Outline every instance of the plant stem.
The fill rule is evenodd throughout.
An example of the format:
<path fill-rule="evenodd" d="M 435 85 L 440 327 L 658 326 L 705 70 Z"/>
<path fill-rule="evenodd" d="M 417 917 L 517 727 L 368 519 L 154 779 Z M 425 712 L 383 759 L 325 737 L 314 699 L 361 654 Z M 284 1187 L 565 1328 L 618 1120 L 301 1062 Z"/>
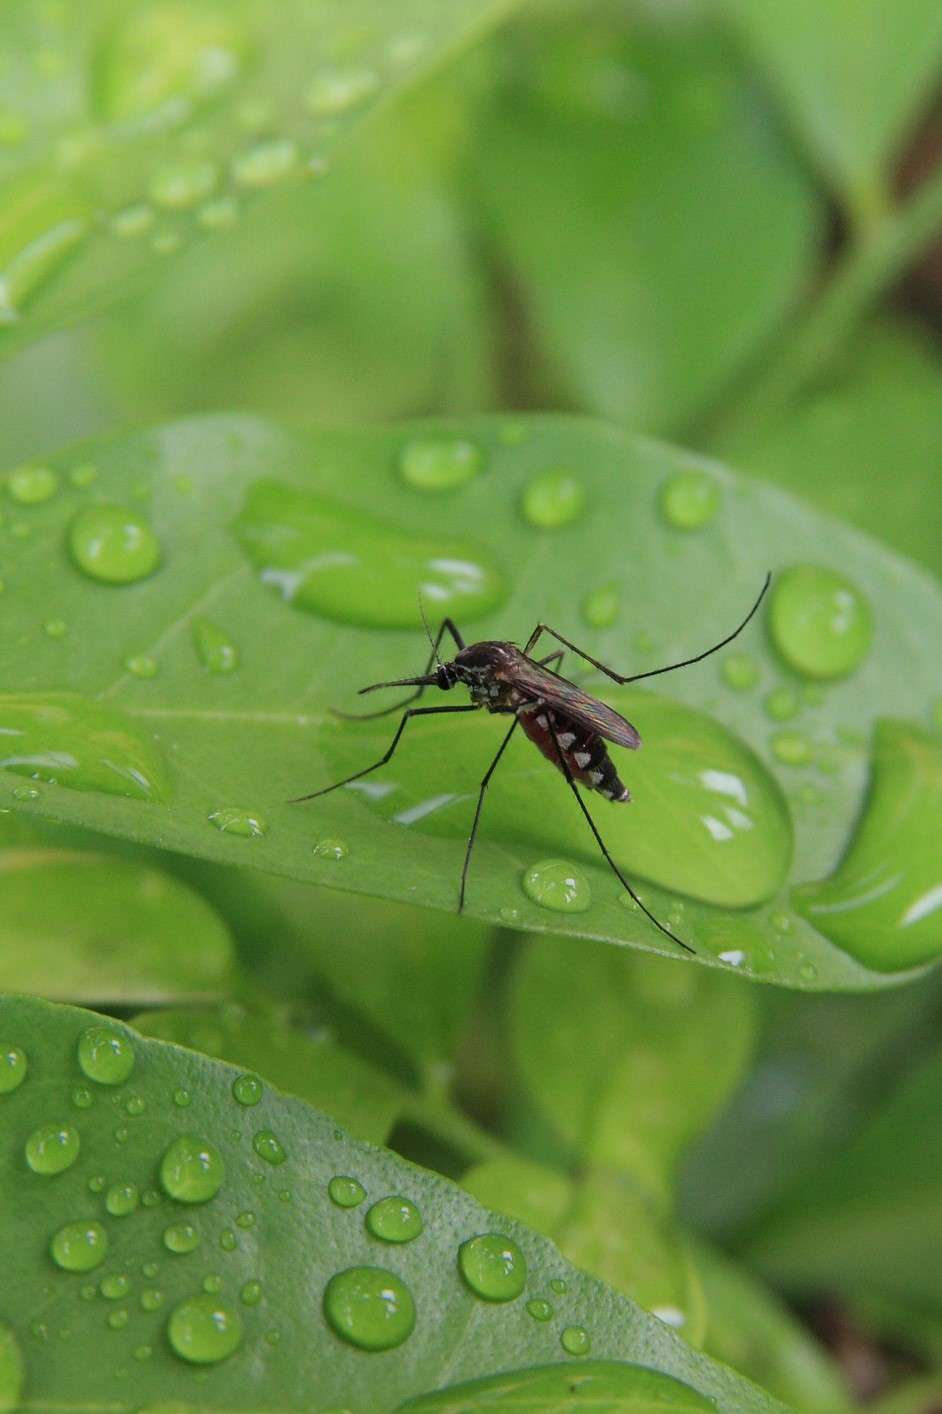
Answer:
<path fill-rule="evenodd" d="M 503 1142 L 467 1116 L 450 1102 L 437 1096 L 416 1093 L 409 1095 L 401 1111 L 402 1117 L 420 1125 L 437 1138 L 445 1142 L 473 1163 L 509 1157 L 511 1151 Z"/>
<path fill-rule="evenodd" d="M 942 226 L 942 168 L 921 184 L 905 206 L 888 212 L 863 236 L 858 236 L 824 290 L 734 410 L 721 421 L 716 440 L 726 447 L 749 441 L 788 411 L 801 391 L 824 370 L 851 335 L 876 298 L 901 275 Z"/>

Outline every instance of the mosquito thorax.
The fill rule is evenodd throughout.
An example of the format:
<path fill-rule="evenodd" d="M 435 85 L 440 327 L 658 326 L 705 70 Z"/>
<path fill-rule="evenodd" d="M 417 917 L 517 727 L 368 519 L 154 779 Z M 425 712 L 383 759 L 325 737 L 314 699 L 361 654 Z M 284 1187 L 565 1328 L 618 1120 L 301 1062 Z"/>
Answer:
<path fill-rule="evenodd" d="M 463 648 L 456 656 L 452 665 L 460 681 L 466 685 L 474 702 L 494 708 L 508 698 L 508 679 L 519 656 L 519 651 L 511 644 L 499 641 L 482 641 Z"/>

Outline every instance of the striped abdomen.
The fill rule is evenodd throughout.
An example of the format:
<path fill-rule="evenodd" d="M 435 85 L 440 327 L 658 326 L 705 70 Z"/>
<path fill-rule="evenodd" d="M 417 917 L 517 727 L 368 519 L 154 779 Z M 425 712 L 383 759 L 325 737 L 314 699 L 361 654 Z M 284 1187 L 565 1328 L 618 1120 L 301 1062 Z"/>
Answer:
<path fill-rule="evenodd" d="M 604 741 L 601 737 L 576 724 L 557 711 L 553 711 L 543 704 L 535 704 L 518 712 L 520 724 L 526 735 L 563 774 L 556 745 L 557 741 L 574 780 L 610 800 L 620 803 L 630 800 L 630 793 L 619 778 Z"/>

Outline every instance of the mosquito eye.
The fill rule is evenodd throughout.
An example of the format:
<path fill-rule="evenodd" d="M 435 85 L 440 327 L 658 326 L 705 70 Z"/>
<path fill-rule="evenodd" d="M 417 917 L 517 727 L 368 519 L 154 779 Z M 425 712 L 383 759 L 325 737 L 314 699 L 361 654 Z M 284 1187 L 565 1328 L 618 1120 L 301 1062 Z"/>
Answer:
<path fill-rule="evenodd" d="M 453 680 L 447 668 L 444 664 L 440 664 L 437 671 L 438 687 L 442 690 L 450 690 L 453 685 Z"/>

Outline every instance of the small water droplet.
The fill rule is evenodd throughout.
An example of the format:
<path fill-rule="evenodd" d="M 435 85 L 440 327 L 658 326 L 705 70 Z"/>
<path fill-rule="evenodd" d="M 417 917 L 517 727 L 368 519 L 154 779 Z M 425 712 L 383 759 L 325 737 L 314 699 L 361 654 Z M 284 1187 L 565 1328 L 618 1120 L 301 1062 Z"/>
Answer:
<path fill-rule="evenodd" d="M 250 1229 L 255 1225 L 256 1217 L 253 1212 L 248 1210 L 240 1213 L 236 1219 L 236 1225 L 243 1229 Z"/>
<path fill-rule="evenodd" d="M 411 1293 L 401 1278 L 383 1269 L 374 1267 L 354 1267 L 331 1276 L 324 1293 L 324 1313 L 329 1324 L 340 1338 L 359 1348 L 372 1351 L 392 1349 L 402 1344 L 410 1336 L 415 1324 L 415 1307 Z"/>
<path fill-rule="evenodd" d="M 120 1126 L 114 1130 L 114 1137 L 117 1144 L 122 1145 L 126 1143 L 129 1137 L 129 1131 L 126 1126 Z"/>
<path fill-rule="evenodd" d="M 868 603 L 852 583 L 836 571 L 819 566 L 799 565 L 786 570 L 779 575 L 773 587 L 769 609 L 769 623 L 773 641 L 780 654 L 789 665 L 807 677 L 829 679 L 846 676 L 858 667 L 868 653 L 873 631 L 872 616 Z"/>
<path fill-rule="evenodd" d="M 108 1236 L 102 1224 L 91 1219 L 66 1224 L 55 1233 L 50 1246 L 51 1257 L 62 1270 L 73 1272 L 87 1272 L 98 1266 L 106 1258 L 108 1247 Z"/>
<path fill-rule="evenodd" d="M 589 626 L 597 628 L 610 627 L 617 619 L 620 606 L 619 590 L 615 584 L 608 584 L 598 588 L 587 595 L 582 604 L 583 617 Z"/>
<path fill-rule="evenodd" d="M 240 1291 L 240 1299 L 243 1304 L 250 1306 L 257 1305 L 261 1299 L 262 1293 L 262 1285 L 260 1281 L 252 1279 L 244 1283 Z"/>
<path fill-rule="evenodd" d="M 145 654 L 127 656 L 123 663 L 124 668 L 133 675 L 142 679 L 152 679 L 158 674 L 158 664 L 154 658 Z"/>
<path fill-rule="evenodd" d="M 746 954 L 742 949 L 729 949 L 718 954 L 720 960 L 733 967 L 740 967 L 745 960 Z"/>
<path fill-rule="evenodd" d="M 520 914 L 517 908 L 505 905 L 500 907 L 499 912 L 499 916 L 502 922 L 507 925 L 511 925 L 519 921 Z"/>
<path fill-rule="evenodd" d="M 714 477 L 701 470 L 692 470 L 673 475 L 663 486 L 660 497 L 660 505 L 663 516 L 671 527 L 683 530 L 700 529 L 713 519 L 719 507 L 720 499 L 720 488 Z"/>
<path fill-rule="evenodd" d="M 146 1111 L 146 1103 L 143 1097 L 139 1095 L 132 1095 L 127 1100 L 125 1104 L 125 1110 L 128 1115 L 132 1117 L 138 1117 Z"/>
<path fill-rule="evenodd" d="M 221 832 L 243 837 L 260 837 L 267 833 L 268 827 L 267 821 L 256 812 L 232 806 L 215 810 L 207 818 Z"/>
<path fill-rule="evenodd" d="M 773 734 L 770 744 L 772 752 L 776 759 L 783 764 L 793 766 L 801 766 L 810 763 L 812 753 L 810 741 L 804 733 L 796 730 L 784 730 Z"/>
<path fill-rule="evenodd" d="M 26 1142 L 24 1151 L 27 1164 L 35 1174 L 50 1176 L 64 1172 L 74 1164 L 80 1153 L 80 1135 L 72 1126 L 52 1123 L 40 1126 L 33 1130 Z"/>
<path fill-rule="evenodd" d="M 270 187 L 286 177 L 294 169 L 298 155 L 296 144 L 288 139 L 274 138 L 254 145 L 236 156 L 232 164 L 232 176 L 238 185 L 251 189 L 260 189 Z"/>
<path fill-rule="evenodd" d="M 87 1186 L 90 1192 L 97 1194 L 104 1192 L 106 1184 L 106 1180 L 104 1174 L 94 1174 L 88 1178 Z"/>
<path fill-rule="evenodd" d="M 134 1068 L 135 1056 L 131 1041 L 125 1033 L 107 1025 L 96 1025 L 85 1030 L 79 1038 L 77 1053 L 79 1066 L 88 1079 L 104 1085 L 119 1085 L 127 1079 Z"/>
<path fill-rule="evenodd" d="M 366 1198 L 366 1192 L 363 1186 L 357 1179 L 347 1176 L 334 1176 L 328 1184 L 328 1193 L 331 1201 L 339 1207 L 347 1209 L 356 1207 Z"/>
<path fill-rule="evenodd" d="M 108 1300 L 122 1299 L 131 1292 L 131 1279 L 125 1274 L 113 1274 L 103 1278 L 99 1284 L 99 1290 L 102 1296 Z"/>
<path fill-rule="evenodd" d="M 49 500 L 57 491 L 59 484 L 59 477 L 55 470 L 41 465 L 25 464 L 16 468 L 7 475 L 5 484 L 7 493 L 14 502 L 23 505 L 38 504 Z"/>
<path fill-rule="evenodd" d="M 60 640 L 65 637 L 68 631 L 68 627 L 65 621 L 59 618 L 54 618 L 45 621 L 43 627 L 47 636 L 55 640 Z"/>
<path fill-rule="evenodd" d="M 546 859 L 532 865 L 523 874 L 523 887 L 528 896 L 541 906 L 554 911 L 570 913 L 585 912 L 591 905 L 591 890 L 587 879 L 577 867 L 562 860 Z"/>
<path fill-rule="evenodd" d="M 560 1278 L 550 1279 L 549 1285 L 554 1294 L 559 1295 L 565 1295 L 568 1289 L 566 1281 Z"/>
<path fill-rule="evenodd" d="M 591 1346 L 591 1339 L 589 1334 L 584 1328 L 577 1326 L 568 1326 L 562 1332 L 560 1338 L 561 1345 L 568 1354 L 575 1356 L 582 1356 L 589 1353 Z"/>
<path fill-rule="evenodd" d="M 155 1261 L 149 1260 L 143 1263 L 141 1269 L 142 1273 L 147 1279 L 152 1280 L 158 1275 L 159 1269 L 159 1264 Z"/>
<path fill-rule="evenodd" d="M 98 1292 L 97 1288 L 94 1283 L 85 1283 L 80 1290 L 80 1298 L 86 1301 L 91 1301 L 97 1296 Z"/>
<path fill-rule="evenodd" d="M 535 476 L 528 484 L 524 492 L 522 507 L 525 518 L 531 525 L 543 529 L 556 529 L 572 523 L 580 517 L 586 506 L 586 493 L 584 485 L 577 477 L 564 470 L 551 470 Z"/>
<path fill-rule="evenodd" d="M 536 1298 L 531 1300 L 527 1304 L 526 1309 L 533 1319 L 543 1322 L 547 1321 L 553 1317 L 553 1308 L 550 1302 L 541 1298 Z"/>
<path fill-rule="evenodd" d="M 194 160 L 160 164 L 151 180 L 149 194 L 152 201 L 158 206 L 173 210 L 187 210 L 210 196 L 219 180 L 219 171 L 214 163 L 204 160 Z"/>
<path fill-rule="evenodd" d="M 96 80 L 93 98 L 99 115 L 108 122 L 128 124 L 136 131 L 173 126 L 189 116 L 193 104 L 216 96 L 239 73 L 250 46 L 238 16 L 224 6 L 191 6 L 172 0 L 162 0 L 142 8 L 118 9 L 117 23 L 106 28 L 105 37 L 92 58 Z"/>
<path fill-rule="evenodd" d="M 184 1254 L 194 1251 L 200 1244 L 201 1238 L 195 1226 L 189 1222 L 176 1222 L 167 1227 L 163 1234 L 163 1242 L 167 1250 L 175 1254 Z"/>
<path fill-rule="evenodd" d="M 759 679 L 760 673 L 759 666 L 751 656 L 744 652 L 735 652 L 722 659 L 721 672 L 724 683 L 735 691 L 748 691 L 755 687 Z"/>
<path fill-rule="evenodd" d="M 204 617 L 193 620 L 192 628 L 195 647 L 201 661 L 206 669 L 214 674 L 225 675 L 233 672 L 238 668 L 240 659 L 238 649 L 224 629 Z"/>
<path fill-rule="evenodd" d="M 483 458 L 480 448 L 472 442 L 462 439 L 425 438 L 412 440 L 405 444 L 400 454 L 399 465 L 400 474 L 404 482 L 415 489 L 426 491 L 440 491 L 453 489 L 473 479 L 482 469 Z"/>
<path fill-rule="evenodd" d="M 806 962 L 799 965 L 799 974 L 802 979 L 808 981 L 813 981 L 817 979 L 817 968 L 811 962 Z"/>
<path fill-rule="evenodd" d="M 223 1250 L 229 1252 L 236 1250 L 238 1245 L 237 1239 L 235 1233 L 230 1229 L 224 1229 L 220 1235 L 219 1243 Z"/>
<path fill-rule="evenodd" d="M 339 861 L 347 857 L 349 850 L 345 842 L 335 837 L 326 837 L 317 842 L 312 851 L 318 857 Z"/>
<path fill-rule="evenodd" d="M 222 1277 L 216 1273 L 212 1273 L 205 1276 L 202 1284 L 203 1288 L 207 1293 L 216 1294 L 222 1289 L 223 1284 Z"/>
<path fill-rule="evenodd" d="M 177 1201 L 189 1203 L 205 1203 L 218 1192 L 225 1178 L 225 1166 L 221 1155 L 215 1147 L 200 1137 L 190 1134 L 181 1136 L 170 1144 L 163 1156 L 160 1167 L 160 1179 L 164 1191 Z"/>
<path fill-rule="evenodd" d="M 105 1196 L 105 1208 L 113 1216 L 118 1217 L 130 1215 L 137 1209 L 140 1200 L 137 1186 L 129 1181 L 112 1185 Z"/>
<path fill-rule="evenodd" d="M 128 1323 L 129 1317 L 129 1313 L 126 1307 L 110 1312 L 107 1318 L 107 1325 L 113 1330 L 122 1330 Z"/>
<path fill-rule="evenodd" d="M 69 526 L 68 539 L 71 555 L 79 569 L 96 581 L 113 585 L 123 585 L 139 581 L 156 571 L 161 559 L 161 548 L 153 529 L 137 512 L 116 504 L 104 503 L 87 506 L 78 512 Z"/>
<path fill-rule="evenodd" d="M 233 197 L 226 196 L 207 202 L 199 208 L 196 217 L 198 224 L 206 230 L 222 230 L 230 228 L 235 224 L 238 218 L 238 205 Z"/>
<path fill-rule="evenodd" d="M 189 1091 L 184 1088 L 178 1088 L 174 1090 L 172 1097 L 173 1103 L 179 1108 L 185 1108 L 189 1107 L 192 1101 L 192 1097 Z"/>
<path fill-rule="evenodd" d="M 801 704 L 797 693 L 791 687 L 779 686 L 774 689 L 765 697 L 763 705 L 767 715 L 774 720 L 781 721 L 788 720 L 796 716 L 801 709 Z"/>
<path fill-rule="evenodd" d="M 153 209 L 145 204 L 140 203 L 128 207 L 112 216 L 111 229 L 114 235 L 122 239 L 131 239 L 146 234 L 153 226 L 156 218 Z"/>
<path fill-rule="evenodd" d="M 388 1243 L 404 1243 L 412 1241 L 421 1234 L 424 1226 L 420 1211 L 412 1201 L 400 1196 L 390 1196 L 379 1200 L 370 1207 L 365 1218 L 366 1229 L 375 1237 Z"/>
<path fill-rule="evenodd" d="M 190 1363 L 203 1364 L 216 1364 L 232 1355 L 241 1343 L 243 1336 L 242 1324 L 237 1311 L 223 1303 L 214 1295 L 207 1293 L 187 1298 L 175 1307 L 168 1322 L 167 1333 L 170 1344 L 176 1354 Z"/>
<path fill-rule="evenodd" d="M 143 1192 L 141 1199 L 142 1206 L 148 1209 L 159 1205 L 161 1201 L 161 1196 L 156 1190 L 148 1189 Z"/>
<path fill-rule="evenodd" d="M 477 1236 L 462 1244 L 458 1253 L 459 1270 L 468 1287 L 478 1296 L 487 1301 L 502 1302 L 515 1300 L 524 1290 L 527 1270 L 524 1255 L 516 1243 L 502 1234 L 490 1233 Z"/>
<path fill-rule="evenodd" d="M 253 1106 L 258 1104 L 263 1097 L 264 1089 L 261 1079 L 257 1075 L 246 1073 L 239 1076 L 232 1084 L 232 1092 L 235 1099 L 244 1106 Z"/>
<path fill-rule="evenodd" d="M 31 786 L 18 786 L 13 789 L 13 798 L 21 802 L 33 801 L 39 798 L 40 794 L 39 790 L 35 787 Z M 7 761 L 1 764 L 7 765 Z"/>
<path fill-rule="evenodd" d="M 266 1162 L 274 1166 L 279 1166 L 287 1160 L 287 1154 L 276 1135 L 270 1130 L 265 1129 L 257 1132 L 253 1137 L 253 1148 L 256 1154 Z"/>
<path fill-rule="evenodd" d="M 326 71 L 315 76 L 305 94 L 305 105 L 314 116 L 320 118 L 337 116 L 348 112 L 357 107 L 373 94 L 379 85 L 379 76 L 370 68 L 351 69 Z"/>
<path fill-rule="evenodd" d="M 28 1072 L 28 1060 L 24 1051 L 18 1046 L 3 1043 L 0 1047 L 0 1095 L 9 1094 L 17 1090 L 24 1081 Z"/>
<path fill-rule="evenodd" d="M 141 1344 L 134 1348 L 133 1355 L 136 1360 L 143 1361 L 151 1357 L 153 1352 L 152 1347 L 146 1344 Z"/>
<path fill-rule="evenodd" d="M 162 1306 L 164 1299 L 164 1295 L 159 1289 L 153 1288 L 147 1288 L 142 1291 L 140 1298 L 140 1305 L 143 1310 L 148 1312 L 152 1312 L 158 1309 Z"/>

